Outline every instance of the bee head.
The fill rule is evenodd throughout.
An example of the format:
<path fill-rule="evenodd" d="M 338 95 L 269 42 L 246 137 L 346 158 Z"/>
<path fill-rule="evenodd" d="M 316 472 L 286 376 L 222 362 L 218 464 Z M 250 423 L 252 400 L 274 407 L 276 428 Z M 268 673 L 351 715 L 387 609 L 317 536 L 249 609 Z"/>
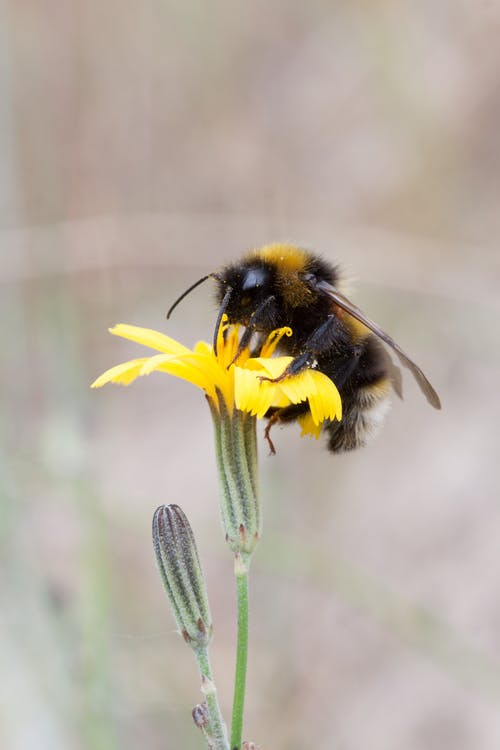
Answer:
<path fill-rule="evenodd" d="M 231 322 L 247 325 L 252 317 L 270 298 L 274 299 L 276 294 L 273 270 L 265 265 L 253 262 L 255 263 L 244 263 L 227 267 L 219 273 L 214 275 L 217 281 L 216 298 L 218 304 L 228 316 Z"/>

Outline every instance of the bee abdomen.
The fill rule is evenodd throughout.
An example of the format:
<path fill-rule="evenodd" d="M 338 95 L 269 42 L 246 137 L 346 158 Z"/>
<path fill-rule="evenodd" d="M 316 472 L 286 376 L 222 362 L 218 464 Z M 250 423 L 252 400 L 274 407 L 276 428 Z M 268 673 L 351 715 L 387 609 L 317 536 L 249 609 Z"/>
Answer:
<path fill-rule="evenodd" d="M 328 448 L 333 452 L 342 452 L 352 450 L 365 445 L 378 434 L 390 407 L 390 397 L 393 386 L 390 373 L 391 363 L 386 351 L 373 335 L 368 335 L 362 343 L 363 350 L 355 368 L 347 381 L 340 388 L 343 405 L 343 416 L 340 422 L 335 421 L 327 426 L 328 440 Z"/>
<path fill-rule="evenodd" d="M 334 453 L 349 451 L 365 445 L 377 435 L 383 424 L 387 413 L 390 408 L 390 396 L 392 388 L 390 379 L 384 376 L 381 380 L 368 386 L 359 387 L 352 395 L 343 401 L 343 416 L 341 422 L 332 422 L 326 428 L 328 435 L 328 449 Z"/>

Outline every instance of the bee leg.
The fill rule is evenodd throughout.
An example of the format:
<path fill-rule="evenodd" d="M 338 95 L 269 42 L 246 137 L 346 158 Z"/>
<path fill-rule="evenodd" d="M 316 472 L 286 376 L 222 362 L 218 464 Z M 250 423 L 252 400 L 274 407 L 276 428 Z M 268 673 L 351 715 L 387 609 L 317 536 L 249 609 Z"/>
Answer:
<path fill-rule="evenodd" d="M 270 455 L 276 455 L 276 450 L 274 444 L 270 436 L 270 431 L 273 425 L 279 423 L 284 424 L 294 422 L 301 416 L 305 414 L 309 411 L 309 406 L 304 402 L 299 403 L 280 408 L 281 407 L 273 407 L 267 412 L 265 416 L 268 421 L 264 434 L 270 448 Z"/>
<path fill-rule="evenodd" d="M 313 368 L 317 365 L 318 357 L 326 353 L 334 347 L 340 358 L 345 360 L 348 366 L 338 373 L 338 378 L 333 379 L 338 388 L 345 381 L 355 367 L 362 352 L 362 347 L 351 343 L 345 330 L 341 323 L 335 315 L 329 315 L 327 319 L 313 332 L 304 345 L 304 351 L 296 357 L 292 361 L 280 376 L 276 378 L 261 378 L 261 380 L 267 380 L 271 382 L 279 382 L 288 377 L 299 374 L 303 370 L 307 368 Z"/>
<path fill-rule="evenodd" d="M 292 360 L 292 361 L 286 368 L 281 375 L 275 378 L 265 377 L 259 377 L 260 381 L 268 381 L 273 383 L 277 383 L 288 377 L 298 374 L 303 370 L 307 368 L 313 368 L 317 362 L 313 352 L 309 351 L 305 351 L 300 355 Z"/>
<path fill-rule="evenodd" d="M 266 426 L 264 434 L 264 438 L 268 443 L 270 451 L 269 455 L 276 455 L 276 450 L 274 444 L 270 436 L 271 427 L 275 424 L 280 421 L 280 409 L 277 409 L 270 417 Z"/>
<path fill-rule="evenodd" d="M 278 382 L 290 376 L 298 374 L 303 370 L 307 368 L 313 368 L 317 361 L 316 356 L 330 347 L 333 340 L 338 337 L 339 321 L 334 315 L 329 315 L 327 319 L 313 332 L 305 343 L 303 352 L 292 360 L 292 361 L 280 376 L 276 378 L 261 378 L 261 380 L 267 380 L 271 382 Z"/>
<path fill-rule="evenodd" d="M 249 346 L 252 336 L 255 331 L 254 327 L 250 322 L 245 329 L 240 339 L 236 353 L 231 361 L 227 367 L 228 368 L 237 361 L 240 356 L 245 349 Z"/>
<path fill-rule="evenodd" d="M 235 363 L 243 351 L 249 346 L 252 336 L 258 329 L 259 325 L 267 313 L 268 306 L 275 300 L 275 295 L 270 295 L 260 304 L 251 316 L 249 321 L 241 338 L 235 355 L 229 366 Z"/>

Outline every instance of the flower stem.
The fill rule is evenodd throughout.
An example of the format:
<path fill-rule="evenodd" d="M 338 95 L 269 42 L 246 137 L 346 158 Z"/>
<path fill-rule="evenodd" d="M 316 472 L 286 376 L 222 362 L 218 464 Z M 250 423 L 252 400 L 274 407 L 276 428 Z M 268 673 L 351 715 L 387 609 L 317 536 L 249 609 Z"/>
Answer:
<path fill-rule="evenodd" d="M 228 744 L 226 728 L 218 702 L 216 687 L 212 675 L 207 646 L 202 646 L 195 649 L 195 653 L 197 660 L 202 682 L 201 688 L 206 700 L 210 724 L 210 733 L 213 738 L 215 750 L 228 750 L 229 746 Z"/>
<path fill-rule="evenodd" d="M 248 648 L 248 623 L 249 601 L 248 577 L 250 557 L 237 554 L 235 560 L 235 572 L 237 588 L 237 607 L 238 611 L 237 634 L 237 648 L 233 705 L 231 733 L 231 750 L 241 750 L 246 679 Z"/>
<path fill-rule="evenodd" d="M 214 422 L 216 455 L 220 482 L 220 502 L 221 518 L 226 541 L 235 555 L 235 571 L 237 594 L 237 647 L 231 733 L 231 750 L 241 750 L 248 652 L 248 629 L 249 609 L 248 580 L 250 560 L 262 533 L 262 513 L 258 495 L 257 476 L 256 417 L 236 409 L 229 409 L 221 397 L 216 402 L 209 400 Z"/>

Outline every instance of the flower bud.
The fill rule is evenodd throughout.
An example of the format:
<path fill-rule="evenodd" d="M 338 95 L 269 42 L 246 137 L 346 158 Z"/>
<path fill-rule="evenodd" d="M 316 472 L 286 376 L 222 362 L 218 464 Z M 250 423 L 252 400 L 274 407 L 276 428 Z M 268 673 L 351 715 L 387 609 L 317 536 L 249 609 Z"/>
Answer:
<path fill-rule="evenodd" d="M 257 455 L 255 425 L 257 420 L 252 415 L 235 409 L 231 414 L 222 407 L 218 412 L 212 411 L 214 421 L 216 452 L 220 481 L 220 506 L 222 523 L 227 543 L 234 552 L 247 556 L 251 555 L 260 537 L 262 528 L 262 513 L 257 488 Z"/>
<path fill-rule="evenodd" d="M 195 649 L 207 646 L 212 635 L 212 623 L 204 579 L 193 533 L 188 521 L 180 507 L 172 504 L 160 506 L 156 511 L 153 520 L 153 542 L 159 572 L 179 629 L 185 641 Z"/>

